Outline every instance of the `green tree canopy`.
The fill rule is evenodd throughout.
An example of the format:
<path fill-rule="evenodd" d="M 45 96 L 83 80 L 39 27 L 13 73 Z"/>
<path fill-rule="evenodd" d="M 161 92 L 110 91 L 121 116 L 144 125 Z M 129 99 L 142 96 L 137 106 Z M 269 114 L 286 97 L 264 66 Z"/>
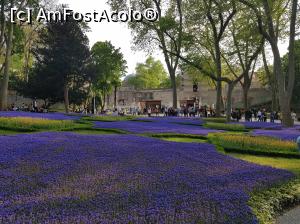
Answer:
<path fill-rule="evenodd" d="M 110 42 L 106 41 L 104 42 L 99 42 L 95 43 L 91 50 L 91 68 L 93 75 L 92 81 L 93 91 L 95 93 L 100 97 L 101 105 L 101 109 L 104 109 L 105 103 L 105 98 L 107 94 L 111 93 L 112 89 L 115 88 L 116 93 L 116 87 L 120 85 L 122 76 L 124 76 L 127 68 L 126 65 L 126 61 L 124 57 L 119 48 L 115 48 Z"/>
<path fill-rule="evenodd" d="M 69 112 L 69 89 L 73 89 L 73 86 L 84 85 L 88 78 L 85 69 L 90 54 L 89 52 L 88 39 L 85 33 L 84 25 L 75 21 L 63 21 L 61 22 L 52 22 L 47 24 L 46 27 L 41 30 L 39 34 L 39 38 L 33 50 L 36 62 L 34 69 L 34 81 L 37 85 L 35 89 L 40 89 L 38 86 L 51 86 L 47 88 L 49 96 L 53 96 L 53 92 L 63 92 L 62 96 L 65 102 L 66 112 Z M 36 97 L 40 97 L 38 93 L 36 93 Z M 38 84 L 36 80 L 42 81 Z M 42 90 L 42 95 L 46 94 Z M 29 83 L 30 86 L 33 83 Z"/>
<path fill-rule="evenodd" d="M 151 56 L 146 59 L 145 63 L 138 63 L 136 67 L 136 74 L 128 77 L 126 81 L 130 84 L 129 85 L 133 86 L 137 89 L 154 89 L 166 87 L 169 87 L 170 82 L 168 82 L 168 75 L 163 65 L 160 60 L 156 60 Z"/>

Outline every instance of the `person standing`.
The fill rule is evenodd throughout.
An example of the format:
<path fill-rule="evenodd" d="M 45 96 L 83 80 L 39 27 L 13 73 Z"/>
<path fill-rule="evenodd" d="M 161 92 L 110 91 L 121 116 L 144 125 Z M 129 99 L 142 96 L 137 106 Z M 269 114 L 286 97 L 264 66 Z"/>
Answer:
<path fill-rule="evenodd" d="M 273 110 L 270 115 L 270 119 L 271 123 L 275 123 L 275 113 Z"/>
<path fill-rule="evenodd" d="M 33 112 L 37 112 L 38 110 L 37 100 L 38 99 L 34 98 L 33 105 Z"/>
<path fill-rule="evenodd" d="M 257 117 L 259 122 L 263 121 L 262 120 L 262 113 L 260 109 L 257 113 Z"/>
<path fill-rule="evenodd" d="M 293 113 L 292 111 L 291 116 L 293 120 L 293 121 L 297 121 L 297 115 L 294 111 Z"/>
<path fill-rule="evenodd" d="M 148 111 L 148 117 L 151 117 L 151 113 L 152 113 L 151 107 L 149 107 L 147 113 Z"/>
<path fill-rule="evenodd" d="M 240 109 L 238 109 L 237 112 L 237 122 L 239 122 L 240 121 L 242 117 L 242 113 Z"/>

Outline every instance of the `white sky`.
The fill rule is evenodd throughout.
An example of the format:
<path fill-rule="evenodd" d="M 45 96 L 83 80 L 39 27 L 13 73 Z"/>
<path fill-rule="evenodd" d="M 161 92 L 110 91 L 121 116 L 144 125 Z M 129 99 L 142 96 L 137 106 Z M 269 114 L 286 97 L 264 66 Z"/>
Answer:
<path fill-rule="evenodd" d="M 90 41 L 90 46 L 91 46 L 98 41 L 111 41 L 114 46 L 121 49 L 127 62 L 128 70 L 128 75 L 135 72 L 136 63 L 145 62 L 147 57 L 147 53 L 143 52 L 136 52 L 131 49 L 131 33 L 126 24 L 118 23 L 112 23 L 104 22 L 100 23 L 91 22 L 89 25 L 91 29 L 91 32 L 87 33 Z M 97 11 L 100 12 L 105 9 L 109 10 L 109 6 L 106 4 L 106 0 L 59 0 L 59 4 L 60 3 L 68 4 L 71 9 L 78 12 L 84 13 Z M 164 64 L 164 58 L 160 52 L 155 53 L 157 54 L 153 54 L 154 57 L 161 60 Z"/>
<path fill-rule="evenodd" d="M 116 23 L 110 23 L 106 22 L 98 23 L 92 22 L 88 24 L 92 30 L 87 34 L 89 38 L 91 46 L 98 41 L 111 41 L 114 46 L 121 49 L 127 62 L 128 69 L 127 74 L 135 73 L 135 68 L 137 63 L 141 63 L 145 61 L 147 57 L 147 53 L 141 51 L 137 52 L 131 49 L 132 43 L 131 33 L 126 24 Z M 59 3 L 68 4 L 71 9 L 78 12 L 85 13 L 97 11 L 97 12 L 101 12 L 105 9 L 109 11 L 109 7 L 106 3 L 107 0 L 59 0 Z M 287 51 L 287 44 L 283 42 L 280 46 L 281 55 L 284 55 Z M 158 50 L 153 56 L 158 59 L 164 64 L 164 59 L 161 53 Z M 270 63 L 273 60 L 269 58 Z M 269 56 L 273 55 L 270 52 Z"/>

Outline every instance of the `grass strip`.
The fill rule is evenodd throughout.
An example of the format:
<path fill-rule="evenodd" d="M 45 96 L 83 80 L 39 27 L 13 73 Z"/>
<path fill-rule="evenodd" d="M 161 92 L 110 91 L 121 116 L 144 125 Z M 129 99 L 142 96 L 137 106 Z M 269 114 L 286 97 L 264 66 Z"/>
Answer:
<path fill-rule="evenodd" d="M 211 129 L 224 130 L 228 131 L 243 132 L 247 132 L 249 131 L 244 125 L 240 124 L 232 124 L 220 123 L 216 123 L 208 122 L 210 123 L 205 123 L 203 126 L 206 128 Z"/>

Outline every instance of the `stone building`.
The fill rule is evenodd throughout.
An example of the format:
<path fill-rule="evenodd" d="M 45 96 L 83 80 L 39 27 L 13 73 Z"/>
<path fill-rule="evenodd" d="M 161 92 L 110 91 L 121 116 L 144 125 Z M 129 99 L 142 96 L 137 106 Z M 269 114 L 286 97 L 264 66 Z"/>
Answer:
<path fill-rule="evenodd" d="M 156 107 L 154 106 L 165 107 L 163 106 L 171 107 L 173 100 L 172 93 L 172 89 L 155 89 L 137 90 L 130 86 L 124 81 L 122 86 L 118 89 L 117 96 L 117 108 L 138 108 L 142 109 L 146 107 Z M 196 106 L 203 106 L 205 105 L 214 107 L 216 100 L 216 90 L 212 88 L 208 85 L 204 83 L 197 83 L 197 87 L 189 76 L 185 74 L 182 78 L 181 84 L 177 87 L 178 102 L 178 106 L 185 106 L 189 105 L 194 106 L 196 103 Z M 270 102 L 271 100 L 271 93 L 266 89 L 262 87 L 258 81 L 255 78 L 249 93 L 249 101 L 250 105 L 258 105 Z M 243 107 L 243 92 L 241 86 L 237 85 L 234 91 L 233 96 L 233 107 Z M 107 107 L 109 108 L 113 108 L 114 97 L 113 94 L 109 97 Z M 224 86 L 223 91 L 223 96 L 226 96 L 226 86 Z"/>

